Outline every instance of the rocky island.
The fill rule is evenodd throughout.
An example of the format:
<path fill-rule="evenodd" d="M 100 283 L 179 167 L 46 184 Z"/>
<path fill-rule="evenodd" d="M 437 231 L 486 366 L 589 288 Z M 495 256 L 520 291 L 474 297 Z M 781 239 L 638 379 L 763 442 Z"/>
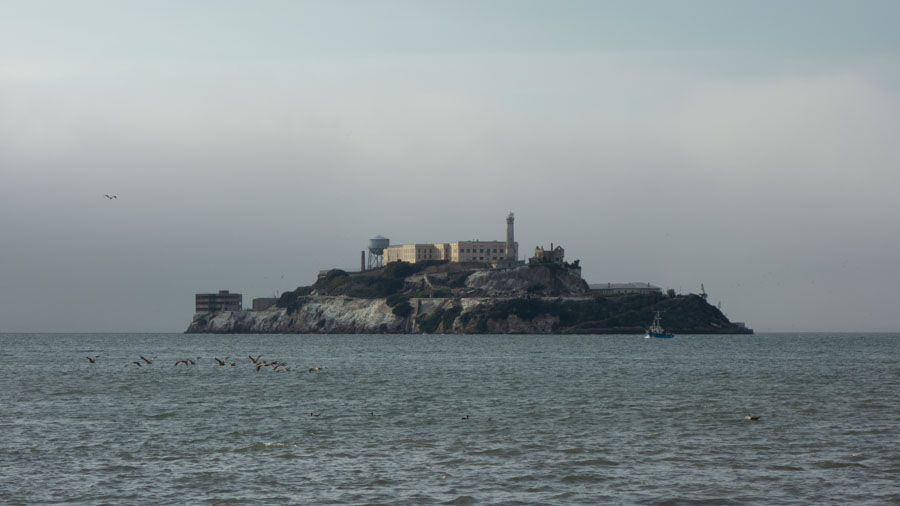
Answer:
<path fill-rule="evenodd" d="M 700 296 L 655 293 L 610 295 L 594 293 L 582 278 L 577 264 L 535 264 L 499 269 L 475 262 L 428 261 L 413 263 L 396 261 L 374 270 L 352 273 L 334 269 L 322 275 L 314 284 L 283 293 L 272 307 L 262 310 L 218 311 L 195 314 L 187 333 L 356 333 L 551 334 L 638 334 L 644 332 L 655 311 L 664 311 L 663 325 L 677 334 L 751 334 L 752 330 L 732 323 L 717 309 Z"/>

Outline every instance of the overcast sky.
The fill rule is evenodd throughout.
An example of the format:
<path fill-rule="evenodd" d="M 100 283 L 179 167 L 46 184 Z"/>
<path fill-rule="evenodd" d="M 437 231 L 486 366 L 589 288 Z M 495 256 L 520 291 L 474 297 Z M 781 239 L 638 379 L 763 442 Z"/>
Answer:
<path fill-rule="evenodd" d="M 0 1 L 0 332 L 184 331 L 192 317 L 194 293 L 229 289 L 249 300 L 312 284 L 319 269 L 356 266 L 367 239 L 381 233 L 395 243 L 504 239 L 506 213 L 514 211 L 522 256 L 538 245 L 562 244 L 568 259 L 580 259 L 589 283 L 644 281 L 685 293 L 698 292 L 702 284 L 728 317 L 762 331 L 897 331 L 900 273 L 900 2 L 892 1 L 376 1 Z"/>

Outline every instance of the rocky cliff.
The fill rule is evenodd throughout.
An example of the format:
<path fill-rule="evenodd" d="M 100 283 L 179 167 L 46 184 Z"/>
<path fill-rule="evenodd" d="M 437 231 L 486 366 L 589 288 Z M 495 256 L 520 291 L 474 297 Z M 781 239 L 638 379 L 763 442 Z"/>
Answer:
<path fill-rule="evenodd" d="M 187 333 L 482 333 L 585 334 L 642 333 L 656 311 L 664 311 L 663 323 L 666 328 L 680 334 L 745 334 L 753 331 L 731 324 L 720 311 L 696 295 L 666 297 L 661 294 L 614 296 L 591 296 L 586 283 L 572 271 L 554 266 L 528 266 L 504 270 L 474 269 L 456 264 L 434 264 L 411 268 L 407 264 L 387 267 L 380 272 L 354 276 L 334 270 L 311 287 L 302 287 L 282 295 L 278 306 L 262 311 L 225 311 L 195 315 Z"/>

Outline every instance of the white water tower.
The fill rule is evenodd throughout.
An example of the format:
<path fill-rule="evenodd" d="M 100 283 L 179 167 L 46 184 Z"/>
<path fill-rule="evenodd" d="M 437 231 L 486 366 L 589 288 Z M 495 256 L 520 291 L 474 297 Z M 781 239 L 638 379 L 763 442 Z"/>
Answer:
<path fill-rule="evenodd" d="M 383 259 L 384 251 L 390 244 L 390 240 L 380 235 L 368 240 L 368 255 L 367 270 L 383 267 Z"/>

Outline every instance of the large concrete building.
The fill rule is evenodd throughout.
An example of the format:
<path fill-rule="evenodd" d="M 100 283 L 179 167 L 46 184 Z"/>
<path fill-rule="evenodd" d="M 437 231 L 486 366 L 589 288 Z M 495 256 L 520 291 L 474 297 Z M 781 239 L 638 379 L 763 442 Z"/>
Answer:
<path fill-rule="evenodd" d="M 638 282 L 633 282 L 629 283 L 612 283 L 590 284 L 589 287 L 593 292 L 604 295 L 639 294 L 644 294 L 661 293 L 661 288 L 648 283 Z"/>
<path fill-rule="evenodd" d="M 481 262 L 502 265 L 514 264 L 518 257 L 518 243 L 514 241 L 514 216 L 511 212 L 507 218 L 507 236 L 506 241 L 480 241 L 476 240 L 447 243 L 398 244 L 389 246 L 384 249 L 384 262 L 388 263 L 398 260 L 413 263 L 430 260 L 447 260 L 453 262 Z"/>
<path fill-rule="evenodd" d="M 195 294 L 195 312 L 200 313 L 204 313 L 218 311 L 238 311 L 242 310 L 242 294 L 236 293 L 231 293 L 227 290 L 221 290 L 217 293 L 201 293 Z"/>

